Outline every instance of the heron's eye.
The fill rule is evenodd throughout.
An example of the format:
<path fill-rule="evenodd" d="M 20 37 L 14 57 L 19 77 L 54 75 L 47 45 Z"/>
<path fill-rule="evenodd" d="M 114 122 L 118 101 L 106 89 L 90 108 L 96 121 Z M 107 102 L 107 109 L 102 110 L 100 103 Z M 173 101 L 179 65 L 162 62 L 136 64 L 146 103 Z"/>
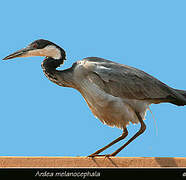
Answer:
<path fill-rule="evenodd" d="M 37 48 L 37 43 L 34 43 L 33 46 L 33 48 Z"/>

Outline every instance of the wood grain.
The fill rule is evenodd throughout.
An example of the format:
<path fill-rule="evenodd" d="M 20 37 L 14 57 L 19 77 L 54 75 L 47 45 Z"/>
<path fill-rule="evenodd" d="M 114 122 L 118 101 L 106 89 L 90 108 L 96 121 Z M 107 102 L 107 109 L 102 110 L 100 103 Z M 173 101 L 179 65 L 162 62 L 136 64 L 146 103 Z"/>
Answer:
<path fill-rule="evenodd" d="M 109 158 L 101 157 L 92 158 L 86 157 L 7 157 L 1 156 L 0 159 L 0 168 L 17 167 L 186 167 L 186 158 L 182 157 L 113 157 Z"/>

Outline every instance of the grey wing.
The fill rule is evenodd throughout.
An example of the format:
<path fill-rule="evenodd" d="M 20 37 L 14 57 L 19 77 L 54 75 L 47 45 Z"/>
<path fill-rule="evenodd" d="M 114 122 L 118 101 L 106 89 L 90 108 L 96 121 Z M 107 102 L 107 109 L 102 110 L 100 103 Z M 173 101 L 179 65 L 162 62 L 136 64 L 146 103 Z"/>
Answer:
<path fill-rule="evenodd" d="M 89 78 L 94 77 L 96 74 L 103 83 L 102 84 L 96 78 L 92 78 L 92 81 L 99 86 L 106 92 L 114 96 L 131 99 L 142 100 L 149 100 L 153 103 L 167 102 L 171 102 L 175 104 L 184 103 L 186 102 L 186 99 L 181 95 L 168 86 L 152 76 L 138 69 L 128 66 L 120 64 L 114 62 L 99 58 L 87 58 L 85 63 L 89 63 L 89 66 L 85 66 L 90 68 Z"/>

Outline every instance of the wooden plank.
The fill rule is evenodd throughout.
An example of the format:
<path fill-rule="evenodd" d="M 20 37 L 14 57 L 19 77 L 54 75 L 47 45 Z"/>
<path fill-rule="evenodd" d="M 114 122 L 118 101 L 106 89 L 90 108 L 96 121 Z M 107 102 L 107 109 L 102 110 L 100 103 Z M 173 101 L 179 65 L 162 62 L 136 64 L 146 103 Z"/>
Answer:
<path fill-rule="evenodd" d="M 1 156 L 0 159 L 0 168 L 17 167 L 186 167 L 186 158 L 182 157 L 113 157 L 109 158 L 101 157 L 90 158 L 86 157 L 7 157 Z"/>

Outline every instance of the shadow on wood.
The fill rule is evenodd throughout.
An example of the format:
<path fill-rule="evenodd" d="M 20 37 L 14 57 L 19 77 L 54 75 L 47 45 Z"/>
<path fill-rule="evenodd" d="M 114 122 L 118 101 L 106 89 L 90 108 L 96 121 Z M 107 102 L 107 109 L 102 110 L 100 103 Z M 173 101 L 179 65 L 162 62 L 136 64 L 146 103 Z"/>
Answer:
<path fill-rule="evenodd" d="M 178 163 L 177 165 L 175 158 L 171 157 L 164 158 L 156 157 L 155 158 L 156 162 L 158 163 L 160 167 L 178 167 Z"/>

